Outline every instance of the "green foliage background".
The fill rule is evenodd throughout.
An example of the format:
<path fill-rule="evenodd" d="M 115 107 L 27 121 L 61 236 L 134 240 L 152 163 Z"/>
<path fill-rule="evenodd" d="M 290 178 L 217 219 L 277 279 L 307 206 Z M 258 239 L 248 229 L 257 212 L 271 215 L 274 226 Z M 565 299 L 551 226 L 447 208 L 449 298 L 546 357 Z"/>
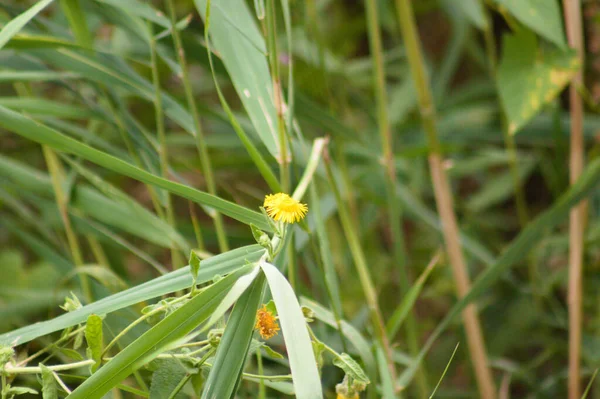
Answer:
<path fill-rule="evenodd" d="M 472 284 L 466 298 L 457 298 L 426 156 L 436 150 L 421 127 L 420 86 L 414 82 L 409 63 L 411 48 L 402 38 L 395 2 L 389 1 L 143 0 L 4 1 L 0 5 L 0 328 L 2 397 L 138 398 L 217 398 L 336 397 L 336 386 L 345 376 L 368 384 L 361 397 L 461 397 L 480 397 L 460 314 L 469 303 L 477 307 L 496 388 L 514 397 L 564 398 L 567 392 L 569 324 L 567 306 L 569 210 L 582 199 L 588 200 L 584 247 L 583 308 L 581 377 L 585 387 L 600 366 L 600 182 L 597 55 L 599 9 L 590 2 L 584 5 L 585 62 L 567 45 L 561 3 L 553 0 L 431 0 L 412 1 L 436 113 L 439 140 Z M 586 83 L 577 88 L 586 105 L 583 129 L 586 166 L 580 180 L 569 185 L 569 102 L 564 90 L 581 69 Z M 265 194 L 282 191 L 293 194 L 310 208 L 306 220 L 281 231 L 260 210 Z M 282 334 L 264 343 L 254 329 L 256 309 L 267 303 L 278 315 Z M 278 255 L 261 246 L 259 229 L 267 234 Z M 600 384 L 594 382 L 587 397 L 600 398 Z"/>

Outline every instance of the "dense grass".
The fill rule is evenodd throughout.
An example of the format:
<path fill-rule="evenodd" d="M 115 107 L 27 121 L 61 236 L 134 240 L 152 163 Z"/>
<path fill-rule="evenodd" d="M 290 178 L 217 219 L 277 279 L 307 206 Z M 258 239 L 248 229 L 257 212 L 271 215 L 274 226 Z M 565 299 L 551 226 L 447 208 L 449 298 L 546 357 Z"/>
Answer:
<path fill-rule="evenodd" d="M 192 0 L 3 1 L 0 37 L 0 345 L 1 398 L 21 397 L 68 398 L 275 398 L 295 395 L 299 398 L 556 397 L 600 397 L 600 384 L 593 379 L 600 365 L 600 166 L 598 140 L 596 47 L 598 29 L 595 6 L 587 3 L 582 20 L 580 2 L 548 2 L 495 0 L 384 1 Z M 292 224 L 279 221 L 273 209 L 295 211 Z M 289 193 L 287 203 L 264 202 L 266 194 Z M 295 201 L 309 205 L 304 219 Z"/>

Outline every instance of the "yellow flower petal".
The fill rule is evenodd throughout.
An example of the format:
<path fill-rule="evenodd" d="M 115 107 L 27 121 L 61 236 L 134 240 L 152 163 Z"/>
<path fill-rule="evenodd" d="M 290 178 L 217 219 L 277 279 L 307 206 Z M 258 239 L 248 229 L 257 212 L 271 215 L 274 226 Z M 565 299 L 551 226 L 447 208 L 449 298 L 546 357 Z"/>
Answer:
<path fill-rule="evenodd" d="M 306 204 L 301 203 L 287 194 L 283 193 L 278 193 L 276 194 L 270 194 L 265 196 L 264 204 L 263 205 L 268 215 L 276 221 L 282 221 L 286 223 L 294 223 L 303 219 L 308 211 L 308 208 Z"/>

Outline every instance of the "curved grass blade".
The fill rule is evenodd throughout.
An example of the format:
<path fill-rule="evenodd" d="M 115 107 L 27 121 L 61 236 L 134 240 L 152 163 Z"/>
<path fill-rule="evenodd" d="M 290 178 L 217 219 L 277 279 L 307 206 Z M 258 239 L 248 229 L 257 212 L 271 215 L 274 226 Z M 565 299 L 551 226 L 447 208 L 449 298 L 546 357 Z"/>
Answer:
<path fill-rule="evenodd" d="M 143 182 L 154 185 L 203 205 L 209 206 L 222 213 L 245 224 L 253 224 L 266 231 L 272 231 L 263 215 L 259 213 L 193 188 L 167 180 L 143 170 L 108 154 L 90 147 L 57 131 L 15 112 L 0 106 L 0 126 L 5 128 L 33 141 L 50 146 L 56 150 L 70 153 L 81 157 L 106 168 Z"/>
<path fill-rule="evenodd" d="M 407 293 L 406 293 L 401 302 L 387 322 L 386 327 L 388 336 L 391 340 L 396 335 L 402 323 L 413 307 L 429 275 L 437 263 L 439 256 L 435 256 Z"/>
<path fill-rule="evenodd" d="M 106 314 L 146 300 L 167 294 L 190 287 L 193 280 L 188 266 L 119 293 L 107 297 L 74 311 L 63 314 L 53 319 L 28 326 L 0 335 L 0 345 L 11 345 L 15 346 L 32 340 L 41 336 L 70 327 L 85 321 L 91 313 Z M 257 261 L 264 252 L 263 248 L 257 245 L 253 245 L 236 249 L 204 260 L 196 281 L 200 284 L 212 280 L 215 275 L 229 273 L 242 266 L 248 261 Z"/>
<path fill-rule="evenodd" d="M 212 285 L 202 292 L 191 299 L 137 339 L 96 372 L 69 395 L 69 399 L 100 399 L 111 389 L 136 370 L 165 350 L 175 341 L 182 338 L 194 329 L 208 317 L 225 295 L 227 291 L 235 282 L 239 278 L 251 270 L 249 265 L 241 268 Z"/>
<path fill-rule="evenodd" d="M 11 39 L 14 36 L 33 18 L 54 0 L 41 0 L 24 12 L 13 19 L 4 26 L 0 32 L 0 49 L 4 47 Z"/>
<path fill-rule="evenodd" d="M 427 340 L 411 367 L 404 372 L 399 381 L 399 385 L 406 386 L 413 376 L 420 363 L 435 341 L 446 329 L 457 315 L 468 305 L 489 289 L 495 282 L 501 278 L 504 272 L 526 257 L 535 244 L 542 237 L 544 232 L 554 227 L 567 216 L 571 208 L 577 204 L 597 188 L 600 181 L 600 159 L 596 159 L 589 164 L 580 177 L 570 188 L 567 192 L 554 202 L 553 206 L 527 225 L 498 258 L 494 264 L 488 268 L 474 281 L 469 292 L 452 307 Z"/>
<path fill-rule="evenodd" d="M 305 319 L 295 294 L 290 284 L 276 267 L 263 261 L 260 265 L 267 279 L 277 310 L 289 360 L 296 397 L 300 399 L 310 399 L 323 398 L 319 373 Z"/>

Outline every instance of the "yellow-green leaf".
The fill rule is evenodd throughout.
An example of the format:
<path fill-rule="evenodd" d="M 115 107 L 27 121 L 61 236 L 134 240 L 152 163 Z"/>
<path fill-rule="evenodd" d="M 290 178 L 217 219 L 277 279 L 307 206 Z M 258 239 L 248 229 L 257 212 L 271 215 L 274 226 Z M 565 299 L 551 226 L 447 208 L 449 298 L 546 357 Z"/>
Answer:
<path fill-rule="evenodd" d="M 570 81 L 580 66 L 579 62 L 574 52 L 570 51 L 542 51 L 538 49 L 537 40 L 534 34 L 529 31 L 523 30 L 515 34 L 504 36 L 503 57 L 498 72 L 498 88 L 503 106 L 508 118 L 509 132 L 513 135 L 528 122 L 546 104 L 553 100 L 558 94 Z"/>

